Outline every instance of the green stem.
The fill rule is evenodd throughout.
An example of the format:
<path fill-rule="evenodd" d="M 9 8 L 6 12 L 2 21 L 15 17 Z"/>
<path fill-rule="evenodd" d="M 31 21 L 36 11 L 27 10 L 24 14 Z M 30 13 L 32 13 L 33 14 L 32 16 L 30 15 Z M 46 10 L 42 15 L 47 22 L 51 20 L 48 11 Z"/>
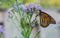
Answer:
<path fill-rule="evenodd" d="M 32 30 L 31 26 L 27 31 L 26 36 L 23 38 L 29 38 Z"/>
<path fill-rule="evenodd" d="M 36 32 L 36 34 L 34 38 L 39 38 L 39 36 L 40 32 Z"/>

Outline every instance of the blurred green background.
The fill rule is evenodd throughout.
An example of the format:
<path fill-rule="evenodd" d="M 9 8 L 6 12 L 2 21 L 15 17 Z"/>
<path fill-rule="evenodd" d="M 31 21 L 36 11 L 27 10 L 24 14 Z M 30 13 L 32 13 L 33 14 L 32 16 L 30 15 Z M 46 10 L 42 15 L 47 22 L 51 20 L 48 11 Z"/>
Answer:
<path fill-rule="evenodd" d="M 31 3 L 39 3 L 41 6 L 46 7 L 59 7 L 60 5 L 60 0 L 17 0 L 17 2 L 20 3 L 24 3 L 25 5 L 26 2 Z M 0 8 L 8 8 L 13 6 L 16 1 L 16 0 L 0 0 Z"/>

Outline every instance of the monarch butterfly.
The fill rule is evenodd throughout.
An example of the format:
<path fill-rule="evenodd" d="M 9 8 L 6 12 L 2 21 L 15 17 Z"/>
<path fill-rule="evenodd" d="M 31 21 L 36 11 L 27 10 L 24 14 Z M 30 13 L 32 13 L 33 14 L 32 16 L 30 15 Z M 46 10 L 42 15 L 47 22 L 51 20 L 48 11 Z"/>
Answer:
<path fill-rule="evenodd" d="M 51 16 L 44 12 L 40 10 L 39 9 L 40 20 L 40 24 L 42 27 L 46 27 L 50 24 L 56 24 L 56 22 Z"/>

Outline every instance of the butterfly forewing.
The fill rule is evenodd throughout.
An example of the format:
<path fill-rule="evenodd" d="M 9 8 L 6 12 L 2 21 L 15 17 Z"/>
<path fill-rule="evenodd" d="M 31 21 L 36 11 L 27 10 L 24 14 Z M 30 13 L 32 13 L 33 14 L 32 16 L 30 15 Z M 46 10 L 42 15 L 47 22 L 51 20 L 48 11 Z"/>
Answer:
<path fill-rule="evenodd" d="M 42 27 L 46 27 L 50 24 L 56 24 L 55 20 L 49 15 L 47 13 L 43 12 L 42 12 L 40 16 L 40 23 Z"/>

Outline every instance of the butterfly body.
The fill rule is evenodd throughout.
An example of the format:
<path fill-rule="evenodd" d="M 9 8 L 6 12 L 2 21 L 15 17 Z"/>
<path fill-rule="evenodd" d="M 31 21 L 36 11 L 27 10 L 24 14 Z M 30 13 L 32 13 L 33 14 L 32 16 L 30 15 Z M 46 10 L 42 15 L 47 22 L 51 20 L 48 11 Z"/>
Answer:
<path fill-rule="evenodd" d="M 48 24 L 56 24 L 55 20 L 49 15 L 47 13 L 43 12 L 40 10 L 39 9 L 40 20 L 40 24 L 42 27 L 46 27 L 50 25 Z"/>

